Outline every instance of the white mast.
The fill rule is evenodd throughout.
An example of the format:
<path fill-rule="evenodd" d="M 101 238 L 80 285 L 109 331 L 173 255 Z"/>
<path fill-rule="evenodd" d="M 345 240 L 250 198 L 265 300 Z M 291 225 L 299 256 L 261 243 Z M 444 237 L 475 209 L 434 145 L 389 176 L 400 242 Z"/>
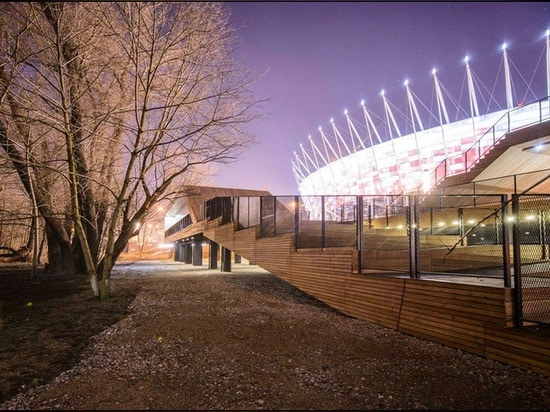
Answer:
<path fill-rule="evenodd" d="M 348 155 L 352 153 L 346 143 L 341 134 L 336 127 L 336 126 L 334 123 L 333 119 L 331 119 L 331 122 L 335 136 L 337 136 L 337 142 L 340 141 L 341 141 L 346 150 L 348 154 Z M 338 143 L 338 147 L 340 151 L 340 149 L 340 146 Z M 340 152 L 340 156 L 342 157 L 342 153 Z"/>
<path fill-rule="evenodd" d="M 390 119 L 399 137 L 401 137 L 401 133 L 398 127 L 395 119 L 392 112 L 387 100 L 385 96 L 385 92 L 383 89 L 381 92 L 381 97 L 382 97 L 385 110 L 386 118 L 388 124 L 388 128 L 390 132 L 390 137 L 393 141 L 393 135 L 391 130 Z"/>
<path fill-rule="evenodd" d="M 305 175 L 298 164 L 292 159 L 291 158 L 292 169 L 295 179 L 299 187 L 300 184 L 306 176 Z M 296 156 L 296 154 L 294 151 L 294 155 Z"/>
<path fill-rule="evenodd" d="M 294 155 L 296 159 L 297 163 L 296 163 L 300 169 L 301 172 L 302 170 L 302 166 L 307 172 L 307 175 L 311 174 L 311 172 L 308 166 L 307 165 L 307 161 L 304 165 L 304 163 L 296 153 L 294 150 Z M 302 172 L 302 175 L 306 176 L 305 173 Z M 302 147 L 301 145 L 300 147 Z"/>
<path fill-rule="evenodd" d="M 449 123 L 449 119 L 446 107 L 443 96 L 441 90 L 440 84 L 436 74 L 436 69 L 433 67 L 432 72 L 434 80 L 434 84 L 438 108 L 438 112 L 441 129 L 443 143 L 444 145 L 445 154 L 447 154 L 447 146 L 445 137 L 443 116 L 447 125 Z"/>
<path fill-rule="evenodd" d="M 367 133 L 369 137 L 370 145 L 370 149 L 373 155 L 375 163 L 375 170 L 379 170 L 373 139 L 372 140 L 371 126 L 378 140 L 378 143 L 381 143 L 381 139 L 369 113 L 366 108 L 364 100 L 362 100 L 361 103 L 366 121 L 367 129 Z"/>
<path fill-rule="evenodd" d="M 418 159 L 419 159 L 419 169 L 422 169 L 421 160 L 421 154 L 417 136 L 417 130 L 415 121 L 415 117 L 421 130 L 423 130 L 423 125 L 421 120 L 414 100 L 409 85 L 409 81 L 405 79 L 404 84 L 406 90 L 407 98 L 411 115 L 411 119 L 416 146 Z"/>
<path fill-rule="evenodd" d="M 336 181 L 335 180 L 335 177 L 333 168 L 334 166 L 333 162 L 330 162 L 330 157 L 328 153 L 327 147 L 327 143 L 336 158 L 337 159 L 339 158 L 334 149 L 327 138 L 322 130 L 322 127 L 319 127 L 318 129 L 321 135 L 323 141 L 323 145 L 325 150 L 326 156 L 325 163 L 328 167 L 332 176 L 332 182 Z M 315 149 L 316 147 L 312 140 L 311 141 Z M 331 192 L 333 192 L 335 188 L 331 188 Z M 319 150 L 319 154 L 321 154 L 320 152 Z M 326 186 L 325 189 L 326 191 Z"/>
<path fill-rule="evenodd" d="M 318 153 L 322 160 L 324 161 L 325 165 L 328 165 L 329 163 L 328 159 L 324 157 L 324 156 L 320 150 L 318 149 L 313 140 L 311 136 L 311 134 L 308 138 L 310 142 L 311 147 L 312 147 L 315 159 L 318 160 L 317 157 L 316 153 Z M 321 131 L 321 128 L 318 129 Z M 320 168 L 318 165 L 318 169 Z"/>
<path fill-rule="evenodd" d="M 300 144 L 300 148 L 305 159 L 306 159 L 306 163 L 309 159 L 309 161 L 316 170 L 320 169 L 319 168 L 319 164 L 312 160 L 312 159 L 309 155 L 305 150 L 302 144 Z"/>
<path fill-rule="evenodd" d="M 323 143 L 327 157 L 327 164 L 329 163 L 330 157 L 328 153 L 327 145 L 330 147 L 331 151 L 335 157 L 337 159 L 341 158 L 341 153 L 340 156 L 339 156 L 334 149 L 329 140 L 323 132 L 321 127 L 319 127 L 319 131 L 321 135 Z M 331 119 L 331 123 L 333 123 L 333 119 Z"/>
<path fill-rule="evenodd" d="M 350 131 L 350 135 L 352 136 L 352 141 L 355 152 L 357 150 L 353 136 L 358 140 L 363 149 L 367 148 L 366 147 L 350 117 L 347 110 L 345 110 L 344 113 L 345 114 L 348 125 L 348 127 Z"/>
<path fill-rule="evenodd" d="M 347 109 L 343 111 L 348 125 L 348 129 L 353 147 L 353 151 L 355 154 L 358 150 L 358 148 L 366 149 L 366 147 L 358 132 L 349 115 Z M 359 160 L 357 156 L 355 156 L 354 159 L 357 172 L 357 176 L 362 176 L 362 168 Z M 355 140 L 358 140 L 359 144 L 357 146 Z M 372 147 L 371 150 L 372 152 Z"/>
<path fill-rule="evenodd" d="M 469 94 L 470 112 L 472 121 L 473 133 L 474 140 L 476 140 L 476 131 L 475 120 L 478 115 L 479 117 L 479 111 L 478 107 L 477 102 L 471 69 L 469 63 L 469 58 L 467 55 L 464 60 L 465 62 L 468 87 Z"/>
<path fill-rule="evenodd" d="M 300 146 L 300 147 L 304 156 L 316 167 L 316 170 L 319 170 L 319 166 L 318 163 L 314 162 L 304 149 L 301 143 Z M 320 178 L 322 187 L 323 187 L 323 192 L 327 193 L 326 192 L 326 190 L 325 183 L 321 174 Z M 313 143 L 311 137 L 312 136 L 308 136 L 310 143 Z M 314 151 L 314 155 L 316 159 L 315 153 Z M 315 182 L 315 179 L 312 181 Z"/>
<path fill-rule="evenodd" d="M 479 111 L 477 101 L 474 84 L 473 82 L 473 78 L 471 70 L 469 63 L 469 57 L 466 55 L 465 59 L 467 79 L 469 93 L 470 111 L 472 117 L 476 117 L 479 116 Z"/>
<path fill-rule="evenodd" d="M 443 115 L 445 119 L 445 124 L 449 124 L 449 119 L 446 107 L 443 96 L 441 90 L 440 83 L 437 77 L 435 68 L 433 67 L 432 72 L 434 79 L 434 83 L 436 95 L 438 106 L 438 110 L 440 125 L 444 124 L 442 116 Z"/>
<path fill-rule="evenodd" d="M 366 121 L 367 125 L 367 127 L 370 131 L 369 126 L 372 127 L 373 130 L 377 138 L 378 142 L 379 143 L 383 142 L 382 141 L 374 123 L 370 115 L 365 106 L 365 105 L 364 101 L 361 101 L 361 106 L 362 106 Z M 371 141 L 371 146 L 373 146 L 372 134 L 370 133 L 369 132 L 370 143 Z"/>
<path fill-rule="evenodd" d="M 390 134 L 390 138 L 397 168 L 398 173 L 400 181 L 402 180 L 400 162 L 398 158 L 393 137 L 391 125 L 389 124 L 391 118 L 393 125 L 397 132 L 400 138 L 401 134 L 397 126 L 395 119 L 387 101 L 385 97 L 385 92 L 383 89 L 381 92 L 381 97 L 382 97 L 386 115 L 386 122 L 388 123 L 388 127 Z"/>
<path fill-rule="evenodd" d="M 425 129 L 424 128 L 421 119 L 419 115 L 415 101 L 414 101 L 412 93 L 409 86 L 409 81 L 405 80 L 404 84 L 406 88 L 407 97 L 409 105 L 409 107 L 411 111 L 411 119 L 413 127 L 413 130 L 416 134 L 416 125 L 414 120 L 416 117 L 416 120 L 421 130 Z"/>
<path fill-rule="evenodd" d="M 506 97 L 507 107 L 508 111 L 514 107 L 512 95 L 511 82 L 510 70 L 509 65 L 507 51 L 507 46 L 505 42 L 502 47 L 503 51 L 504 67 L 505 75 Z"/>

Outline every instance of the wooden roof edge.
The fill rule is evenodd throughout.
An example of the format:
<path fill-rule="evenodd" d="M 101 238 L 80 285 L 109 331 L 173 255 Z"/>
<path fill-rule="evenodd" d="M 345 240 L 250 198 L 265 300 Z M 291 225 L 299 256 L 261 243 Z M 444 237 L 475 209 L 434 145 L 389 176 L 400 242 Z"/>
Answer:
<path fill-rule="evenodd" d="M 181 193 L 179 197 L 168 210 L 167 214 L 177 213 L 181 209 L 183 204 L 193 207 L 192 205 L 205 202 L 216 197 L 225 197 L 229 196 L 244 197 L 273 196 L 269 191 L 264 190 L 250 189 L 228 188 L 211 186 L 193 185 L 185 185 L 180 190 Z"/>
<path fill-rule="evenodd" d="M 233 188 L 209 186 L 195 185 L 185 185 L 182 191 L 184 197 L 193 196 L 202 196 L 210 198 L 228 196 L 273 196 L 269 191 L 265 190 L 251 189 Z"/>

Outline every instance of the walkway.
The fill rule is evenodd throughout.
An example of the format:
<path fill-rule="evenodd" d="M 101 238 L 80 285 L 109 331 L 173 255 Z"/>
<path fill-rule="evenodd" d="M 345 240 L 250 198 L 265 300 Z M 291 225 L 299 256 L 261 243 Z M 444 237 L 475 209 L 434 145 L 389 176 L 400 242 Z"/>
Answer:
<path fill-rule="evenodd" d="M 77 366 L 56 378 L 52 383 L 22 394 L 3 405 L 0 409 L 179 409 L 267 409 L 271 410 L 308 409 L 320 410 L 381 409 L 550 409 L 550 381 L 536 374 L 424 340 L 411 337 L 383 327 L 342 315 L 257 267 L 235 264 L 230 274 L 179 263 L 139 262 L 131 265 L 118 266 L 113 277 L 113 290 L 119 278 L 128 277 L 140 282 L 140 290 L 128 317 L 96 337 Z"/>

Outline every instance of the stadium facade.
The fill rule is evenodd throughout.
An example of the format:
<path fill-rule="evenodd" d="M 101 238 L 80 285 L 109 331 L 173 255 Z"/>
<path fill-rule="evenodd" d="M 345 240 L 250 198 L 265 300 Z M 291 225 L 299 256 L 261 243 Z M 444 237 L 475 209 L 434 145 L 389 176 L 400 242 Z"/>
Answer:
<path fill-rule="evenodd" d="M 300 153 L 293 152 L 292 168 L 301 196 L 365 194 L 375 195 L 428 193 L 437 183 L 442 174 L 450 175 L 467 171 L 495 144 L 495 140 L 512 130 L 540 122 L 541 115 L 549 115 L 548 98 L 550 91 L 550 35 L 547 31 L 545 45 L 535 71 L 544 73 L 546 86 L 545 90 L 532 90 L 532 84 L 525 84 L 531 95 L 538 96 L 529 104 L 514 104 L 515 86 L 512 81 L 511 60 L 504 44 L 501 65 L 504 75 L 505 103 L 504 108 L 480 114 L 477 94 L 483 89 L 465 57 L 467 97 L 466 109 L 457 106 L 457 116 L 465 113 L 460 120 L 451 121 L 447 108 L 447 101 L 453 103 L 457 101 L 443 92 L 447 91 L 440 81 L 434 68 L 432 73 L 436 106 L 432 112 L 418 99 L 409 86 L 408 81 L 404 83 L 406 95 L 406 116 L 400 110 L 401 122 L 409 132 L 402 135 L 395 113 L 396 109 L 382 92 L 383 116 L 377 116 L 361 101 L 361 121 L 356 120 L 345 110 L 344 127 L 338 125 L 331 119 L 331 132 L 319 128 L 320 137 L 316 140 L 309 136 L 309 145 L 300 145 Z M 426 109 L 429 121 L 439 123 L 434 127 L 424 128 L 422 118 L 419 113 L 418 107 Z M 486 101 L 496 101 L 492 94 Z"/>

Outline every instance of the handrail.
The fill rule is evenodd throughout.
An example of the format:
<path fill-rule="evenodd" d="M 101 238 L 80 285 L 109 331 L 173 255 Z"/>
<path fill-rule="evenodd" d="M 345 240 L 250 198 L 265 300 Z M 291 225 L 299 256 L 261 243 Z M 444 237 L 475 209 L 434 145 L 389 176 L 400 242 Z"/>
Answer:
<path fill-rule="evenodd" d="M 434 177 L 434 187 L 436 186 L 447 177 L 461 173 L 465 173 L 472 169 L 480 160 L 483 156 L 494 148 L 496 144 L 512 131 L 518 130 L 524 127 L 542 123 L 543 119 L 547 119 L 549 116 L 544 117 L 542 113 L 542 103 L 550 100 L 550 95 L 532 103 L 511 109 L 504 114 L 489 128 L 480 136 L 472 146 L 465 151 L 457 155 L 450 156 L 441 161 L 435 168 L 433 173 Z M 511 127 L 510 117 L 512 113 L 522 110 L 533 105 L 539 105 L 539 117 L 537 122 L 531 123 L 523 124 L 513 129 Z M 454 174 L 447 166 L 453 160 L 461 157 L 465 158 L 463 159 L 464 169 Z M 507 124 L 506 131 L 499 137 L 495 139 L 496 129 L 503 119 L 507 119 Z M 486 148 L 482 153 L 481 151 L 481 142 L 484 141 L 489 133 L 493 134 L 492 144 Z M 468 165 L 468 154 L 473 151 L 478 151 L 475 161 Z M 438 173 L 442 167 L 443 175 L 438 178 Z"/>

